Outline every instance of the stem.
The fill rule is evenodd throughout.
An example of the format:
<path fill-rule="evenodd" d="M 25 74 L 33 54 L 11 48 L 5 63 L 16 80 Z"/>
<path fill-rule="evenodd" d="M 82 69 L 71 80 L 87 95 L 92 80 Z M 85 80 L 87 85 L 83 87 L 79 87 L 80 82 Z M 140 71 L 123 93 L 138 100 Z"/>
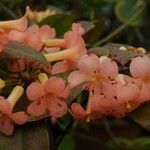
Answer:
<path fill-rule="evenodd" d="M 123 30 L 130 25 L 133 20 L 143 11 L 143 7 L 142 7 L 136 12 L 138 13 L 136 13 L 123 24 L 111 33 L 107 36 L 103 38 L 103 39 L 99 41 L 94 44 L 95 47 L 103 44 L 115 36 Z"/>

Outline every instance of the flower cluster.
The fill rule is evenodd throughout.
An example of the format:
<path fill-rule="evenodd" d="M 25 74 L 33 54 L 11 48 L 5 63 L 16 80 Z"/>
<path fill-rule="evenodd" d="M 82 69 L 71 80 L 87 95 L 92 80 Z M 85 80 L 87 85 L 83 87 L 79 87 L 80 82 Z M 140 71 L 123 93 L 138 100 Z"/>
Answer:
<path fill-rule="evenodd" d="M 120 118 L 124 116 L 136 108 L 142 103 L 150 99 L 150 91 L 149 93 L 150 85 L 150 59 L 145 55 L 132 58 L 129 68 L 131 75 L 119 74 L 119 68 L 117 63 L 113 60 L 105 56 L 100 57 L 87 51 L 85 42 L 82 36 L 84 35 L 84 28 L 78 23 L 73 23 L 69 31 L 65 32 L 62 38 L 56 38 L 57 36 L 54 28 L 48 25 L 39 26 L 36 24 L 29 26 L 27 18 L 29 14 L 29 8 L 27 7 L 25 15 L 20 19 L 8 21 L 0 21 L 0 52 L 2 56 L 5 52 L 5 46 L 11 41 L 16 41 L 24 44 L 30 47 L 45 57 L 50 64 L 46 66 L 34 60 L 30 60 L 26 58 L 19 58 L 7 60 L 7 67 L 11 83 L 15 83 L 14 89 L 7 98 L 3 98 L 3 89 L 9 87 L 1 76 L 0 83 L 0 131 L 8 135 L 13 134 L 13 124 L 23 124 L 28 121 L 28 116 L 39 117 L 37 116 L 47 115 L 54 118 L 58 118 L 64 116 L 67 112 L 71 113 L 74 118 L 78 120 L 84 120 L 88 121 L 106 116 L 112 116 Z M 81 106 L 78 102 L 74 102 L 68 106 L 67 98 L 77 86 L 82 86 L 83 90 L 88 91 L 89 97 L 85 106 Z M 29 104 L 25 112 L 21 110 L 17 112 L 14 112 L 15 105 L 19 99 L 22 100 L 22 94 L 26 95 Z M 70 72 L 66 80 L 57 76 L 57 75 L 65 72 Z"/>

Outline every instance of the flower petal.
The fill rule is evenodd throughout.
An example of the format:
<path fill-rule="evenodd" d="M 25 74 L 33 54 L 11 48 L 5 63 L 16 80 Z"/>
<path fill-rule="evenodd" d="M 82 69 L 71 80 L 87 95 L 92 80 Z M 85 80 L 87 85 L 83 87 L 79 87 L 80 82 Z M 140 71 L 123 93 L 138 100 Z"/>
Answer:
<path fill-rule="evenodd" d="M 133 58 L 130 64 L 130 72 L 132 76 L 136 78 L 140 78 L 144 76 L 149 73 L 150 73 L 150 58 L 149 60 L 148 56 L 142 56 L 144 57 L 139 57 Z"/>
<path fill-rule="evenodd" d="M 62 97 L 63 93 L 65 89 L 65 83 L 63 79 L 62 78 L 52 77 L 50 78 L 46 81 L 44 85 L 47 92 L 50 92 L 48 93 L 53 94 L 57 96 L 58 97 Z"/>
<path fill-rule="evenodd" d="M 23 32 L 15 30 L 12 30 L 10 31 L 8 37 L 9 35 L 9 40 L 17 41 L 22 42 L 24 42 L 26 38 L 26 32 Z"/>
<path fill-rule="evenodd" d="M 39 32 L 41 40 L 46 40 L 47 39 L 54 38 L 56 34 L 55 29 L 50 27 L 51 26 L 46 25 L 42 25 L 44 26 L 41 26 Z"/>
<path fill-rule="evenodd" d="M 56 98 L 51 98 L 53 99 L 48 99 L 48 108 L 51 116 L 55 118 L 57 118 L 61 117 L 66 114 L 67 110 L 67 106 L 65 102 L 61 100 Z"/>
<path fill-rule="evenodd" d="M 86 111 L 83 109 L 81 105 L 77 103 L 73 103 L 71 106 L 71 110 L 72 114 L 75 119 L 85 119 L 87 115 Z"/>
<path fill-rule="evenodd" d="M 113 79 L 117 76 L 118 72 L 118 67 L 116 62 L 111 60 L 111 59 L 105 56 L 101 56 L 100 59 L 100 65 L 101 73 L 105 76 L 109 77 L 109 78 Z"/>
<path fill-rule="evenodd" d="M 85 32 L 84 28 L 82 27 L 80 23 L 73 23 L 72 26 L 72 30 L 77 33 L 81 35 L 83 35 Z"/>
<path fill-rule="evenodd" d="M 81 84 L 82 83 L 83 83 L 89 80 L 89 76 L 88 75 L 83 73 L 79 71 L 74 71 L 71 73 L 70 74 L 68 77 L 68 82 L 70 86 L 70 88 L 73 88 Z"/>
<path fill-rule="evenodd" d="M 65 72 L 71 70 L 75 69 L 76 67 L 76 63 L 72 61 L 66 60 L 62 61 L 60 61 L 55 63 L 52 68 L 52 74 L 56 74 Z"/>
<path fill-rule="evenodd" d="M 80 58 L 78 62 L 78 66 L 80 70 L 81 71 L 87 74 L 91 74 L 90 75 L 96 71 L 99 71 L 100 67 L 100 64 L 98 56 L 94 55 L 96 54 L 92 54 L 90 55 L 84 55 Z"/>
<path fill-rule="evenodd" d="M 33 116 L 39 116 L 43 115 L 46 111 L 46 106 L 47 108 L 46 103 L 44 99 L 40 99 L 42 100 L 35 101 L 30 104 L 27 109 L 27 112 Z"/>
<path fill-rule="evenodd" d="M 45 94 L 44 86 L 40 83 L 36 82 L 32 82 L 27 88 L 26 93 L 27 93 L 27 97 L 32 101 L 36 100 Z"/>
<path fill-rule="evenodd" d="M 0 131 L 5 134 L 7 135 L 11 135 L 12 134 L 14 129 L 14 125 L 11 119 L 6 117 L 5 117 L 1 116 L 3 117 L 0 117 Z"/>
<path fill-rule="evenodd" d="M 122 85 L 118 86 L 117 91 L 117 96 L 118 102 L 121 102 L 122 103 L 134 100 L 138 97 L 140 93 L 140 89 L 135 85 L 131 83 L 126 84 L 128 85 Z"/>
<path fill-rule="evenodd" d="M 17 112 L 12 114 L 10 115 L 12 116 L 10 116 L 15 123 L 21 125 L 27 122 L 27 116 L 25 112 Z"/>
<path fill-rule="evenodd" d="M 5 98 L 0 96 L 0 112 L 7 114 L 11 114 L 12 108 L 11 104 L 6 100 L 4 99 Z"/>

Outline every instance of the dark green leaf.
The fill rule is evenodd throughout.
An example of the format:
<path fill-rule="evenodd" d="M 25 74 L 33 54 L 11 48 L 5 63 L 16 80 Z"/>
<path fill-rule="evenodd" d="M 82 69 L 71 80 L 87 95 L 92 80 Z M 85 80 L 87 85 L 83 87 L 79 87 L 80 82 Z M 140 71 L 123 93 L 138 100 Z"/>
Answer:
<path fill-rule="evenodd" d="M 150 131 L 150 103 L 146 103 L 144 104 L 131 113 L 130 114 L 129 116 L 136 122 L 149 131 Z"/>
<path fill-rule="evenodd" d="M 9 75 L 8 72 L 5 71 L 0 69 L 0 78 L 5 79 L 7 79 Z"/>
<path fill-rule="evenodd" d="M 27 124 L 23 126 L 17 127 L 15 133 L 11 136 L 6 136 L 0 133 L 0 150 L 35 150 L 50 150 L 51 139 L 49 139 L 48 130 L 48 126 L 46 122 L 44 121 L 39 121 L 41 122 Z"/>
<path fill-rule="evenodd" d="M 73 16 L 66 14 L 58 14 L 56 15 L 50 16 L 42 20 L 42 22 L 40 22 L 40 25 L 48 24 L 49 25 L 54 28 L 55 28 L 57 35 L 58 36 L 62 35 L 63 33 L 70 29 L 71 25 L 72 25 L 74 18 L 73 20 Z"/>
<path fill-rule="evenodd" d="M 84 89 L 83 87 L 85 83 L 83 83 L 74 88 L 70 91 L 70 94 L 67 100 L 68 105 L 69 104 L 81 93 Z"/>
<path fill-rule="evenodd" d="M 72 136 L 68 134 L 67 134 L 60 145 L 58 149 L 59 150 L 74 150 L 75 148 L 75 141 L 73 137 L 74 136 Z"/>
<path fill-rule="evenodd" d="M 110 43 L 111 44 L 107 44 L 102 47 L 91 48 L 90 51 L 92 53 L 94 53 L 100 56 L 107 56 L 112 58 L 118 62 L 122 65 L 124 65 L 134 57 L 141 55 L 133 51 L 129 51 L 128 48 L 129 47 L 131 46 L 127 46 L 122 44 L 118 44 Z M 128 50 L 122 50 L 120 49 L 122 46 L 126 48 Z"/>
<path fill-rule="evenodd" d="M 48 62 L 44 56 L 39 52 L 38 52 L 30 47 L 22 43 L 15 41 L 10 41 L 5 47 L 4 51 L 6 56 L 7 57 L 12 59 L 21 58 L 28 59 L 37 61 L 45 65 L 48 65 Z"/>
<path fill-rule="evenodd" d="M 90 30 L 85 34 L 83 35 L 85 36 L 83 36 L 86 42 L 87 43 L 91 43 L 97 40 L 101 35 L 103 31 L 104 27 L 104 21 L 100 20 L 102 21 L 97 20 L 95 21 L 93 21 L 93 23 L 94 27 L 93 28 L 91 23 L 90 27 L 91 25 L 91 30 L 89 27 Z"/>

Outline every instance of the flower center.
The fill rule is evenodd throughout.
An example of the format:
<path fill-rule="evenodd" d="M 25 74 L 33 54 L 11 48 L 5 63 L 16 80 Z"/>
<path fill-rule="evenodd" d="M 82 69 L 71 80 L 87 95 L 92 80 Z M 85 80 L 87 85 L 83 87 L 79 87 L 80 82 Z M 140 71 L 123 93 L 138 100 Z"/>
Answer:
<path fill-rule="evenodd" d="M 91 77 L 91 81 L 93 82 L 103 80 L 104 78 L 101 74 L 97 73 L 94 73 Z"/>

